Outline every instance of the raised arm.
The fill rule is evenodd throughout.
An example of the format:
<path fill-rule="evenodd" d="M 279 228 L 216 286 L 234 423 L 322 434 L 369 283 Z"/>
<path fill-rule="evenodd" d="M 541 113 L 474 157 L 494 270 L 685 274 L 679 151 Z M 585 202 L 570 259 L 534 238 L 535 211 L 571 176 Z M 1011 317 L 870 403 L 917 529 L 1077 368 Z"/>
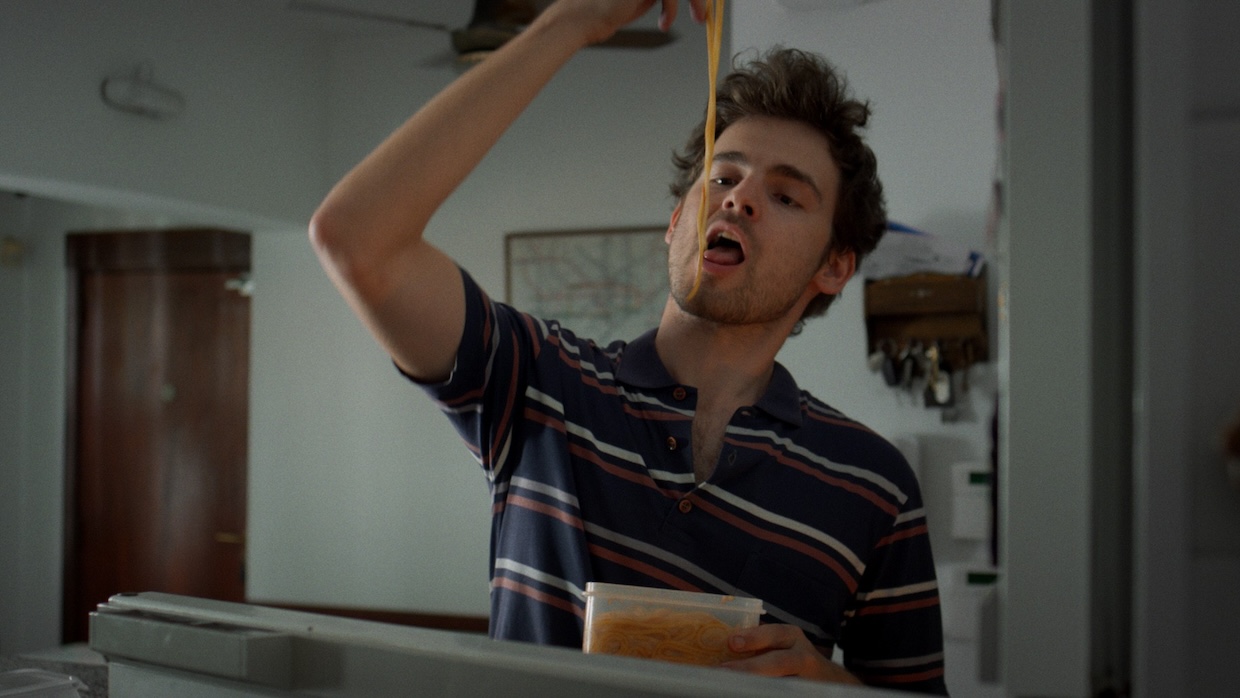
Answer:
<path fill-rule="evenodd" d="M 560 0 L 540 14 L 533 24 L 443 90 L 386 139 L 332 189 L 313 216 L 309 228 L 312 243 L 326 271 L 358 315 L 403 370 L 420 379 L 431 381 L 445 379 L 451 370 L 464 323 L 463 289 L 455 263 L 422 238 L 428 220 L 569 58 L 586 45 L 606 39 L 619 28 L 648 12 L 659 0 Z M 666 30 L 676 15 L 677 0 L 662 0 L 661 27 Z M 701 18 L 703 0 L 691 0 L 694 16 Z"/>

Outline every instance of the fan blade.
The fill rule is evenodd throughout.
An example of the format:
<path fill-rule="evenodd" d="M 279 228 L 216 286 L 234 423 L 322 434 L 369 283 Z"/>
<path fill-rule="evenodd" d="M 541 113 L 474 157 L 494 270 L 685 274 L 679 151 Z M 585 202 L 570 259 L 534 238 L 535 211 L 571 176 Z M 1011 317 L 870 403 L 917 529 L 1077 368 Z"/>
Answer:
<path fill-rule="evenodd" d="M 496 24 L 512 26 L 524 26 L 530 24 L 550 3 L 539 4 L 532 0 L 476 0 L 472 17 L 469 26 Z"/>
<path fill-rule="evenodd" d="M 314 2 L 310 0 L 290 0 L 288 5 L 289 9 L 365 20 L 378 21 L 403 25 L 411 27 L 447 33 L 453 31 L 448 25 L 418 20 L 406 17 L 359 9 Z"/>
<path fill-rule="evenodd" d="M 476 0 L 473 14 L 469 25 L 452 33 L 453 46 L 462 55 L 484 54 L 495 50 L 528 26 L 551 3 L 546 0 Z M 608 39 L 595 45 L 599 46 L 629 48 L 652 48 L 665 45 L 675 39 L 672 34 L 655 29 L 635 29 L 620 29 Z"/>
<path fill-rule="evenodd" d="M 518 34 L 524 27 L 499 24 L 470 25 L 472 26 L 451 32 L 453 48 L 461 55 L 494 51 Z M 592 46 L 619 48 L 656 48 L 672 42 L 675 38 L 674 34 L 657 30 L 630 29 L 618 31 L 608 39 Z"/>
<path fill-rule="evenodd" d="M 417 65 L 422 68 L 438 70 L 448 68 L 460 70 L 468 67 L 457 52 L 450 48 L 446 48 L 420 61 Z"/>
<path fill-rule="evenodd" d="M 489 52 L 497 49 L 520 32 L 523 27 L 491 23 L 485 24 L 473 24 L 463 29 L 453 30 L 451 36 L 453 47 L 460 54 L 467 54 L 479 52 Z"/>
<path fill-rule="evenodd" d="M 654 29 L 628 29 L 618 31 L 605 41 L 594 44 L 595 46 L 625 48 L 654 48 L 666 45 L 674 41 L 675 37 L 672 33 Z"/>

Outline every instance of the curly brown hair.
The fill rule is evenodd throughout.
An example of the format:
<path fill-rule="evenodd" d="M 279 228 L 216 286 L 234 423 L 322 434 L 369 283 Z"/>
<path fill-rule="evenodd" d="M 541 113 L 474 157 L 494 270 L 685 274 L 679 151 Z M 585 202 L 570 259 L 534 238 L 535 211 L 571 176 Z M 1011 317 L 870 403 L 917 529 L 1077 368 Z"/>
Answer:
<path fill-rule="evenodd" d="M 882 186 L 878 178 L 876 158 L 859 133 L 866 125 L 871 112 L 869 102 L 853 98 L 844 77 L 822 57 L 796 49 L 777 47 L 746 64 L 734 64 L 734 70 L 723 79 L 716 92 L 716 137 L 737 120 L 750 116 L 768 116 L 805 122 L 826 136 L 833 158 L 841 176 L 828 253 L 852 251 L 858 263 L 876 247 L 886 228 L 887 218 Z M 673 196 L 681 200 L 701 174 L 704 158 L 704 117 L 681 151 L 672 154 L 676 173 L 670 189 Z M 811 301 L 802 316 L 802 320 L 824 314 L 836 296 L 823 294 Z"/>

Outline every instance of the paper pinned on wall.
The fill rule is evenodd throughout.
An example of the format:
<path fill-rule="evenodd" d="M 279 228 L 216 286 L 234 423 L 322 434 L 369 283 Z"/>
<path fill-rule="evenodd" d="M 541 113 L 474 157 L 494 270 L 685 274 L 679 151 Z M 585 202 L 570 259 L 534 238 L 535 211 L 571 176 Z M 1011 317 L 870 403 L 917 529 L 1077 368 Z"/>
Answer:
<path fill-rule="evenodd" d="M 889 222 L 886 233 L 877 247 L 862 263 L 860 272 L 863 278 L 870 280 L 886 279 L 920 273 L 954 274 L 975 277 L 982 273 L 985 263 L 984 256 L 979 252 L 942 237 L 894 222 Z"/>

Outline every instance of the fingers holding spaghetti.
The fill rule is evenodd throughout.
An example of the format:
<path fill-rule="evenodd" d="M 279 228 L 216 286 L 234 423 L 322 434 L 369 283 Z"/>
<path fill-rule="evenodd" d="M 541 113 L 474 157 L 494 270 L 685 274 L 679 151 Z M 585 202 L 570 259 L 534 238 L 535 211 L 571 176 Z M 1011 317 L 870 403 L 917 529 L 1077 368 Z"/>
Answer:
<path fill-rule="evenodd" d="M 659 19 L 659 28 L 663 31 L 669 31 L 678 14 L 679 8 L 679 0 L 662 0 L 661 9 Z M 705 5 L 710 0 L 690 0 L 688 4 L 692 18 L 700 22 L 705 20 Z"/>

